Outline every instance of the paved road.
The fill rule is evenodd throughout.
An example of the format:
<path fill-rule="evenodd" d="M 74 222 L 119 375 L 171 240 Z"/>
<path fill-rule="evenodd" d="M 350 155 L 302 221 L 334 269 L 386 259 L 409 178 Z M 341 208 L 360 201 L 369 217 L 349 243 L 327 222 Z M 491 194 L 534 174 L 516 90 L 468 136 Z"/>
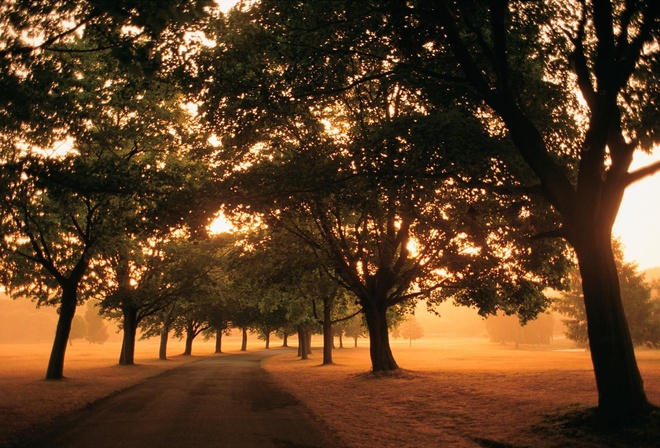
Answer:
<path fill-rule="evenodd" d="M 278 388 L 265 370 L 260 367 L 260 361 L 276 352 L 260 351 L 213 357 L 172 370 L 100 402 L 87 409 L 67 418 L 24 446 L 31 448 L 138 448 L 237 447 L 241 448 L 260 447 L 319 447 L 335 447 L 339 445 L 294 397 Z"/>

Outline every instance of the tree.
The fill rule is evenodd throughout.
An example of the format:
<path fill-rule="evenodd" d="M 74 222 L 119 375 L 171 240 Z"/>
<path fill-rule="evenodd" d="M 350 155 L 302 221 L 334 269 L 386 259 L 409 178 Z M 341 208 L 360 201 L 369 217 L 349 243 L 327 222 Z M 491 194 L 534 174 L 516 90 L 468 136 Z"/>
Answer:
<path fill-rule="evenodd" d="M 226 286 L 218 282 L 225 280 L 223 275 L 224 260 L 232 250 L 231 242 L 233 237 L 226 235 L 216 235 L 215 237 L 203 240 L 183 241 L 176 248 L 175 255 L 169 274 L 165 278 L 170 287 L 174 286 L 176 292 L 178 315 L 175 319 L 172 326 L 175 336 L 180 337 L 186 336 L 184 355 L 192 355 L 192 343 L 196 337 L 210 328 L 216 305 L 226 290 Z"/>
<path fill-rule="evenodd" d="M 190 231 L 190 225 L 198 226 L 209 213 L 200 203 L 197 187 L 205 180 L 204 156 L 210 146 L 196 127 L 194 117 L 181 107 L 181 95 L 168 74 L 159 71 L 146 78 L 141 74 L 136 75 L 105 54 L 97 54 L 97 58 L 87 62 L 85 73 L 93 79 L 90 90 L 101 91 L 111 76 L 113 80 L 107 96 L 111 99 L 88 111 L 89 120 L 94 126 L 85 133 L 85 142 L 98 157 L 107 157 L 108 152 L 129 166 L 136 175 L 131 186 L 125 185 L 133 195 L 112 212 L 115 224 L 123 230 L 121 237 L 117 237 L 103 252 L 104 276 L 114 278 L 112 285 L 106 285 L 103 307 L 106 312 L 121 310 L 122 327 L 124 336 L 119 364 L 133 365 L 136 332 L 141 320 L 167 306 L 171 298 L 154 290 L 162 280 L 158 278 L 158 243 L 175 231 Z"/>
<path fill-rule="evenodd" d="M 88 324 L 83 316 L 75 315 L 73 319 L 70 333 L 69 340 L 70 345 L 72 345 L 72 340 L 77 339 L 81 339 L 87 336 L 88 332 Z"/>
<path fill-rule="evenodd" d="M 553 324 L 554 320 L 552 315 L 548 313 L 544 313 L 522 325 L 516 316 L 499 315 L 488 318 L 485 323 L 491 341 L 504 343 L 509 342 L 514 342 L 517 349 L 520 344 L 550 344 L 553 336 Z"/>
<path fill-rule="evenodd" d="M 617 240 L 613 245 L 614 253 L 621 290 L 621 296 L 627 321 L 630 326 L 631 337 L 634 345 L 639 346 L 644 345 L 657 348 L 660 344 L 660 336 L 657 325 L 660 317 L 657 301 L 652 299 L 652 287 L 646 282 L 644 273 L 639 273 L 635 262 L 626 262 L 623 257 L 622 244 Z M 556 309 L 567 317 L 563 321 L 566 327 L 566 336 L 581 346 L 588 347 L 588 336 L 586 315 L 579 272 L 575 268 L 571 275 L 571 289 L 563 293 L 560 299 L 556 300 L 555 305 Z"/>
<path fill-rule="evenodd" d="M 91 344 L 103 344 L 109 337 L 107 324 L 99 312 L 99 305 L 93 301 L 87 301 L 86 305 L 86 309 L 84 317 L 85 321 L 87 324 L 87 332 L 85 339 Z"/>
<path fill-rule="evenodd" d="M 478 305 L 486 315 L 504 307 L 531 316 L 549 304 L 541 292 L 548 283 L 559 284 L 562 269 L 550 269 L 547 265 L 562 266 L 561 246 L 530 240 L 531 227 L 543 225 L 548 213 L 538 213 L 527 200 L 514 205 L 493 187 L 509 176 L 498 162 L 482 157 L 489 147 L 500 147 L 500 139 L 489 136 L 477 119 L 462 111 L 449 113 L 391 73 L 389 62 L 326 50 L 310 56 L 309 44 L 281 47 L 281 35 L 290 31 L 277 21 L 297 12 L 262 1 L 252 12 L 233 16 L 216 27 L 225 33 L 217 37 L 222 44 L 202 55 L 200 74 L 214 86 L 203 91 L 204 113 L 213 128 L 225 134 L 223 149 L 233 154 L 230 161 L 241 169 L 228 169 L 226 205 L 245 212 L 258 213 L 271 225 L 284 226 L 311 248 L 340 285 L 356 296 L 366 317 L 370 335 L 370 353 L 373 371 L 398 369 L 388 343 L 387 310 L 435 292 L 437 302 L 451 296 L 461 303 Z M 229 61 L 238 54 L 249 54 L 248 63 L 233 67 Z M 386 53 L 389 43 L 370 40 L 369 44 Z M 441 136 L 430 131 L 439 128 L 446 133 Z M 453 104 L 453 98 L 445 96 L 443 100 Z"/>
<path fill-rule="evenodd" d="M 363 337 L 367 335 L 367 333 L 363 319 L 361 316 L 355 316 L 347 321 L 343 327 L 345 332 L 346 336 L 354 339 L 354 347 L 358 347 L 358 338 Z"/>
<path fill-rule="evenodd" d="M 167 360 L 167 346 L 171 329 L 178 313 L 177 302 L 172 302 L 165 308 L 158 313 L 146 317 L 142 322 L 140 327 L 143 331 L 141 338 L 145 339 L 151 337 L 158 336 L 160 341 L 159 344 L 159 360 Z"/>
<path fill-rule="evenodd" d="M 119 232 L 122 226 L 104 226 L 127 196 L 124 183 L 127 172 L 119 161 L 110 157 L 93 158 L 89 143 L 108 144 L 111 149 L 118 149 L 118 142 L 112 140 L 112 132 L 95 120 L 97 111 L 117 99 L 110 91 L 123 83 L 116 77 L 109 81 L 116 72 L 85 71 L 87 61 L 100 61 L 97 53 L 113 54 L 106 61 L 121 61 L 143 75 L 159 64 L 147 55 L 153 50 L 156 38 L 177 30 L 175 17 L 162 15 L 159 23 L 140 6 L 131 9 L 67 2 L 54 2 L 35 8 L 32 2 L 17 1 L 3 6 L 0 19 L 5 30 L 0 58 L 0 84 L 4 87 L 18 87 L 6 93 L 7 107 L 3 107 L 1 161 L 3 168 L 3 204 L 4 250 L 6 265 L 11 272 L 4 280 L 16 292 L 30 280 L 16 273 L 25 269 L 33 271 L 36 265 L 45 276 L 33 280 L 43 303 L 56 303 L 50 295 L 60 288 L 60 317 L 46 376 L 49 380 L 62 378 L 65 352 L 71 324 L 82 288 L 88 286 L 86 277 L 91 260 Z M 180 14 L 191 18 L 197 10 L 189 2 L 179 2 Z M 73 140 L 73 148 L 64 154 L 51 146 L 66 139 Z M 130 24 L 143 31 L 138 38 L 126 30 Z M 136 117 L 127 112 L 122 121 Z M 25 36 L 34 36 L 35 45 Z"/>
<path fill-rule="evenodd" d="M 486 116 L 497 118 L 537 180 L 525 186 L 537 188 L 559 216 L 561 224 L 554 234 L 565 239 L 575 250 L 582 279 L 591 353 L 599 396 L 598 411 L 604 418 L 623 419 L 650 412 L 651 408 L 645 394 L 622 304 L 611 241 L 611 232 L 626 186 L 660 169 L 660 163 L 629 173 L 633 152 L 639 150 L 649 151 L 658 140 L 657 110 L 649 106 L 656 101 L 659 93 L 657 52 L 659 7 L 657 2 L 596 1 L 567 5 L 557 3 L 491 2 L 435 2 L 422 1 L 393 8 L 392 13 L 412 27 L 409 32 L 426 38 L 414 40 L 403 35 L 401 25 L 396 35 L 409 56 L 403 62 L 415 64 L 417 71 L 430 70 L 440 79 L 450 75 L 434 55 L 441 49 L 450 49 L 467 81 L 465 91 L 475 92 L 482 99 L 481 110 L 486 109 Z M 577 103 L 577 90 L 585 101 L 584 108 Z M 431 81 L 428 88 L 437 89 L 437 81 Z"/>
<path fill-rule="evenodd" d="M 97 281 L 87 275 L 92 258 L 97 255 L 105 238 L 112 238 L 117 229 L 110 225 L 112 203 L 119 198 L 105 194 L 110 182 L 109 167 L 94 163 L 88 164 L 75 156 L 53 159 L 27 156 L 3 165 L 2 181 L 6 194 L 2 199 L 3 220 L 2 265 L 3 283 L 13 295 L 36 297 L 39 303 L 59 306 L 59 318 L 46 375 L 46 379 L 62 379 L 65 355 L 72 321 L 77 305 L 84 300 L 80 293 L 84 288 L 90 293 Z M 114 181 L 121 181 L 120 173 L 113 169 Z"/>
<path fill-rule="evenodd" d="M 400 334 L 402 338 L 409 340 L 409 346 L 412 346 L 412 341 L 422 338 L 424 336 L 424 332 L 422 327 L 417 320 L 413 315 L 409 315 L 397 327 Z"/>
<path fill-rule="evenodd" d="M 355 301 L 354 297 L 329 277 L 320 274 L 317 283 L 317 290 L 320 297 L 312 297 L 312 302 L 314 311 L 314 315 L 318 323 L 322 325 L 323 341 L 323 364 L 328 365 L 333 364 L 332 351 L 334 347 L 335 326 L 343 322 L 352 318 L 360 313 L 360 309 L 349 304 Z M 322 306 L 322 316 L 318 315 L 316 303 L 317 298 L 320 299 Z"/>
<path fill-rule="evenodd" d="M 231 265 L 233 305 L 231 319 L 234 326 L 256 330 L 268 345 L 269 334 L 278 330 L 293 333 L 293 329 L 299 333 L 299 341 L 302 345 L 308 340 L 307 336 L 301 337 L 301 332 L 307 335 L 310 328 L 316 326 L 313 310 L 312 301 L 323 287 L 319 287 L 319 283 L 326 285 L 318 276 L 320 267 L 314 255 L 292 235 L 281 227 L 267 228 L 260 225 L 245 234 L 241 243 L 241 251 Z M 302 351 L 303 356 L 308 355 L 308 348 Z"/>
<path fill-rule="evenodd" d="M 215 337 L 215 353 L 217 354 L 222 353 L 222 339 L 223 335 L 230 335 L 231 331 L 231 306 L 229 302 L 229 295 L 223 291 L 220 296 L 215 299 L 212 303 L 208 305 L 207 312 L 207 319 L 209 327 L 204 334 L 205 338 Z M 222 282 L 227 286 L 229 286 L 228 281 Z"/>

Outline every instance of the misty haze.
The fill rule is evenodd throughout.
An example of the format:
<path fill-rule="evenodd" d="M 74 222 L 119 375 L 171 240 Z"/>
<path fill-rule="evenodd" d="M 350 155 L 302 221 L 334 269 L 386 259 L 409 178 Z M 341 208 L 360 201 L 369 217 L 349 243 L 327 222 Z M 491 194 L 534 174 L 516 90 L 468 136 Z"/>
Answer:
<path fill-rule="evenodd" d="M 0 446 L 9 448 L 364 447 L 656 447 L 660 440 L 660 128 L 660 4 L 657 0 L 505 1 L 431 0 L 334 2 L 273 0 L 50 1 L 15 0 L 0 2 Z"/>

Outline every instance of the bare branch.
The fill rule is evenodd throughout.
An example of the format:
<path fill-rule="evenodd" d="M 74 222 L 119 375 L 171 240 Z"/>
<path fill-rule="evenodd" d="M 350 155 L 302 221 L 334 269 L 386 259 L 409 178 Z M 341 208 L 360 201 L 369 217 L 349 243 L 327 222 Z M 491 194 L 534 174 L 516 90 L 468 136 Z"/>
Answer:
<path fill-rule="evenodd" d="M 586 6 L 584 0 L 581 0 L 581 6 L 582 10 L 577 32 L 575 37 L 569 37 L 575 47 L 572 55 L 578 86 L 583 97 L 592 111 L 596 107 L 595 92 L 591 81 L 590 74 L 583 43 L 585 37 L 586 17 Z"/>
<path fill-rule="evenodd" d="M 660 161 L 658 161 L 634 171 L 629 173 L 625 181 L 625 185 L 626 187 L 632 184 L 645 178 L 653 175 L 660 171 Z"/>

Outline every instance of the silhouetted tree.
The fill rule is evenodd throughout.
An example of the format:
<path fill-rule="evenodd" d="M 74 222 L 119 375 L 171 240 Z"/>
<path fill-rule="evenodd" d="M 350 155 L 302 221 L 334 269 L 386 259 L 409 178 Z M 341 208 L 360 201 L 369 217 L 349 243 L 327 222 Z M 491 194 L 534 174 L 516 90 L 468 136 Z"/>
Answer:
<path fill-rule="evenodd" d="M 134 5 L 128 10 L 122 7 L 64 0 L 41 5 L 37 9 L 31 1 L 3 3 L 0 18 L 4 31 L 0 37 L 0 94 L 3 118 L 0 123 L 1 205 L 3 233 L 6 237 L 2 249 L 4 265 L 9 270 L 3 281 L 14 293 L 25 288 L 26 281 L 33 284 L 31 297 L 45 296 L 42 302 L 58 303 L 60 314 L 46 375 L 48 379 L 63 379 L 65 352 L 76 306 L 84 300 L 83 290 L 92 289 L 87 276 L 91 259 L 96 256 L 110 233 L 120 232 L 122 225 L 105 226 L 114 219 L 112 199 L 130 196 L 122 189 L 132 183 L 124 183 L 127 172 L 118 160 L 107 157 L 94 158 L 87 145 L 89 133 L 108 131 L 105 142 L 113 150 L 112 131 L 92 125 L 95 111 L 117 99 L 107 93 L 120 83 L 110 71 L 99 89 L 90 88 L 90 81 L 97 80 L 99 73 L 85 70 L 84 61 L 95 59 L 101 51 L 112 60 L 119 60 L 146 75 L 160 63 L 153 49 L 161 36 L 181 36 L 183 22 L 202 15 L 204 2 L 174 1 L 163 4 L 157 15 L 153 8 Z M 144 30 L 139 40 L 125 31 L 133 25 Z M 73 145 L 72 151 L 61 151 L 62 141 L 68 139 Z M 41 39 L 34 45 L 29 38 L 37 29 Z M 27 280 L 27 272 L 35 274 L 33 280 Z M 137 134 L 132 142 L 140 140 Z"/>
<path fill-rule="evenodd" d="M 629 327 L 625 316 L 612 246 L 612 228 L 627 186 L 659 170 L 659 162 L 631 173 L 633 154 L 636 150 L 649 151 L 660 141 L 657 101 L 660 94 L 658 44 L 660 6 L 657 1 L 597 1 L 576 3 L 504 1 L 478 2 L 420 1 L 412 3 L 396 3 L 390 10 L 391 28 L 400 49 L 406 54 L 398 60 L 421 77 L 419 85 L 436 92 L 442 80 L 459 76 L 468 80 L 462 92 L 467 96 L 479 95 L 473 110 L 483 112 L 485 120 L 505 131 L 526 165 L 536 178 L 517 176 L 522 186 L 539 191 L 533 202 L 540 204 L 549 203 L 560 222 L 556 229 L 538 229 L 546 235 L 561 237 L 575 249 L 581 276 L 588 326 L 588 334 L 598 393 L 598 414 L 608 419 L 627 419 L 651 411 L 636 361 Z M 521 164 L 510 159 L 504 165 L 517 170 Z M 455 63 L 446 63 L 447 50 L 455 56 Z M 577 90 L 585 103 L 579 104 Z M 411 36 L 427 36 L 420 40 Z M 456 63 L 462 72 L 455 72 Z"/>
<path fill-rule="evenodd" d="M 561 246 L 530 238 L 535 229 L 554 217 L 538 210 L 526 199 L 511 206 L 510 193 L 496 187 L 512 177 L 493 156 L 503 140 L 494 133 L 489 133 L 469 109 L 461 110 L 452 95 L 427 95 L 392 73 L 390 60 L 364 57 L 351 52 L 315 51 L 315 46 L 334 43 L 336 35 L 320 31 L 300 36 L 289 25 L 300 17 L 291 2 L 259 2 L 247 13 L 235 12 L 215 24 L 219 46 L 202 51 L 199 60 L 200 101 L 210 126 L 224 136 L 222 150 L 237 169 L 226 168 L 227 206 L 245 213 L 257 214 L 270 225 L 285 227 L 307 245 L 341 286 L 356 296 L 369 328 L 371 362 L 374 371 L 398 369 L 388 342 L 388 311 L 434 292 L 437 302 L 451 296 L 458 302 L 477 305 L 486 314 L 505 308 L 531 317 L 550 303 L 542 294 L 546 285 L 560 282 L 562 261 Z M 341 29 L 352 47 L 363 47 L 387 55 L 393 44 L 372 34 Z M 319 14 L 299 19 L 323 22 L 329 6 L 318 4 L 304 11 Z M 303 52 L 282 44 L 282 37 L 297 41 L 307 37 Z M 236 65 L 231 61 L 239 54 L 250 63 Z M 534 248 L 521 256 L 520 244 Z M 433 103 L 441 96 L 444 104 Z"/>

